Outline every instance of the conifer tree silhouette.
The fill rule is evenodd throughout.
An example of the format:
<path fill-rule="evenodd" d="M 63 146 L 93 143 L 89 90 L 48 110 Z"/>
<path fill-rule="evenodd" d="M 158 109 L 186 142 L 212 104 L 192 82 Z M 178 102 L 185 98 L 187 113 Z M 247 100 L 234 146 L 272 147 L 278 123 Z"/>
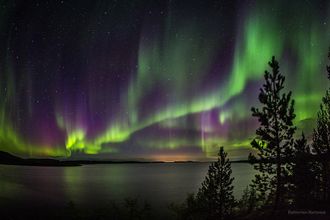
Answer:
<path fill-rule="evenodd" d="M 313 201 L 312 192 L 315 186 L 314 175 L 312 171 L 312 158 L 311 149 L 306 140 L 304 133 L 303 132 L 300 139 L 295 140 L 294 147 L 295 151 L 292 182 L 293 184 L 293 201 L 295 206 L 299 208 L 308 208 L 312 201 Z"/>
<path fill-rule="evenodd" d="M 210 165 L 207 175 L 202 185 L 197 194 L 196 198 L 199 205 L 204 213 L 204 219 L 217 219 L 224 220 L 232 214 L 233 209 L 235 205 L 235 200 L 233 194 L 233 187 L 232 183 L 234 179 L 231 175 L 232 173 L 231 164 L 223 147 L 221 147 L 218 156 L 218 160 Z"/>
<path fill-rule="evenodd" d="M 254 167 L 261 173 L 256 175 L 252 184 L 258 192 L 259 198 L 273 205 L 273 210 L 276 211 L 284 204 L 285 196 L 288 192 L 288 183 L 290 182 L 288 177 L 292 171 L 292 164 L 288 162 L 293 153 L 293 135 L 296 129 L 293 123 L 295 117 L 294 110 L 294 100 L 291 100 L 291 91 L 287 94 L 283 92 L 285 77 L 279 71 L 279 63 L 273 56 L 269 64 L 272 70 L 271 72 L 265 71 L 264 77 L 266 81 L 260 91 L 259 98 L 262 108 L 260 109 L 252 107 L 252 116 L 256 117 L 260 123 L 260 127 L 256 131 L 256 137 L 251 143 L 252 147 L 257 150 L 257 157 L 251 154 L 249 156 L 249 161 L 255 163 Z"/>
<path fill-rule="evenodd" d="M 313 133 L 313 149 L 317 156 L 317 162 L 315 172 L 316 172 L 316 176 L 318 180 L 320 192 L 320 199 L 326 202 L 330 200 L 330 88 L 328 88 L 325 95 L 322 99 L 322 103 L 320 105 L 320 109 L 317 116 L 317 124 L 316 128 Z M 327 66 L 328 79 L 330 80 L 330 66 Z M 330 48 L 329 50 L 328 57 L 330 61 Z"/>

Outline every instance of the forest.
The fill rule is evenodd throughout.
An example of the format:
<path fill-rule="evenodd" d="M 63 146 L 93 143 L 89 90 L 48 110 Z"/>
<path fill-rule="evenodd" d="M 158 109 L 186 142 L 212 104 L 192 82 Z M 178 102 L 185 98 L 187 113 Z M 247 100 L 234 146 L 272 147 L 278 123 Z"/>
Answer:
<path fill-rule="evenodd" d="M 297 128 L 294 123 L 295 115 L 294 99 L 291 92 L 285 93 L 285 77 L 281 74 L 278 61 L 273 56 L 269 63 L 270 71 L 265 71 L 264 82 L 259 95 L 260 108 L 251 107 L 252 117 L 258 118 L 259 126 L 255 133 L 255 137 L 250 144 L 256 153 L 249 155 L 249 163 L 253 164 L 255 170 L 258 171 L 253 180 L 245 190 L 241 199 L 236 200 L 233 195 L 233 181 L 231 164 L 223 147 L 219 149 L 218 160 L 210 165 L 204 181 L 196 194 L 189 195 L 184 203 L 173 207 L 179 219 L 291 219 L 328 219 L 330 207 L 330 87 L 326 90 L 321 102 L 311 140 L 306 139 L 304 133 L 296 134 Z M 330 81 L 330 66 L 326 66 L 326 76 Z M 330 49 L 327 57 L 330 59 Z"/>

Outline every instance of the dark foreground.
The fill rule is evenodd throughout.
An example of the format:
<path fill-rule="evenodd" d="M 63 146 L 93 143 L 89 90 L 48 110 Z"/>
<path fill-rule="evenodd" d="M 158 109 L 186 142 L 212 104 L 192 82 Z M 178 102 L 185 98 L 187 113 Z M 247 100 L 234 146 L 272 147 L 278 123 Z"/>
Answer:
<path fill-rule="evenodd" d="M 31 204 L 27 206 L 9 206 L 2 204 L 0 209 L 1 213 L 1 219 L 6 220 L 27 220 L 25 219 L 42 220 L 47 219 L 51 220 L 66 219 L 70 220 L 75 219 L 89 220 L 108 219 L 128 220 L 129 219 L 180 219 L 175 211 L 172 207 L 168 207 L 170 214 L 165 216 L 151 208 L 150 204 L 134 199 L 127 199 L 119 203 L 100 204 L 92 208 L 81 208 L 70 202 L 60 207 L 55 205 L 55 206 Z M 234 217 L 229 219 L 238 220 L 249 220 L 249 219 L 262 220 L 266 219 L 271 220 L 326 220 L 330 219 L 330 215 L 323 210 L 308 209 L 306 210 L 284 210 L 274 215 L 271 211 L 267 212 L 267 211 L 250 214 L 245 214 L 239 213 Z"/>

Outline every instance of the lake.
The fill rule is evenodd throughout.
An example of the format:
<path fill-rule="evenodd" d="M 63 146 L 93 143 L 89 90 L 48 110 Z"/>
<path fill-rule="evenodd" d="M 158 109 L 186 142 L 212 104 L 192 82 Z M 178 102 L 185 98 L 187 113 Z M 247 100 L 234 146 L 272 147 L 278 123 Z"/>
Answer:
<path fill-rule="evenodd" d="M 36 207 L 41 205 L 51 207 L 64 206 L 71 202 L 80 207 L 93 207 L 115 201 L 123 201 L 124 198 L 138 198 L 142 201 L 147 200 L 154 209 L 165 209 L 172 202 L 178 203 L 183 201 L 188 193 L 192 193 L 196 192 L 204 178 L 208 168 L 209 163 L 139 163 L 137 164 L 110 164 L 88 165 L 73 167 L 43 167 L 0 165 L 0 205 L 10 205 L 18 207 L 28 206 L 32 204 Z M 234 181 L 234 194 L 236 198 L 240 197 L 245 187 L 249 184 L 255 173 L 252 166 L 246 163 L 234 163 L 232 166 Z"/>

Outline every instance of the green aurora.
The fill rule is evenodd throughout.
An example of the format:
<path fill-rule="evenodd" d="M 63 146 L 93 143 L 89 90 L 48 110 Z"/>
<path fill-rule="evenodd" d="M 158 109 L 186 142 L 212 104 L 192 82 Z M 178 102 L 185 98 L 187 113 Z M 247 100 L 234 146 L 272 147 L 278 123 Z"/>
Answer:
<path fill-rule="evenodd" d="M 0 72 L 0 150 L 27 156 L 69 156 L 77 153 L 106 155 L 110 157 L 149 158 L 162 153 L 171 155 L 194 152 L 196 158 L 212 158 L 221 144 L 228 150 L 251 149 L 249 144 L 257 124 L 251 117 L 250 108 L 257 104 L 257 96 L 268 61 L 274 54 L 280 61 L 281 71 L 286 77 L 287 90 L 292 90 L 295 101 L 296 123 L 299 129 L 310 134 L 322 96 L 329 85 L 325 72 L 327 48 L 330 44 L 330 4 L 321 15 L 317 5 L 292 1 L 288 6 L 284 0 L 271 5 L 259 0 L 253 4 L 242 4 L 233 16 L 209 7 L 202 14 L 188 8 L 186 13 L 174 2 L 170 1 L 165 8 L 161 7 L 161 14 L 146 10 L 134 30 L 116 30 L 110 18 L 102 18 L 103 26 L 96 26 L 98 16 L 103 10 L 95 6 L 89 13 L 96 19 L 86 22 L 97 31 L 90 33 L 88 28 L 80 28 L 76 48 L 81 48 L 81 55 L 60 66 L 69 66 L 73 68 L 63 68 L 57 72 L 53 69 L 61 59 L 51 55 L 43 60 L 40 55 L 52 53 L 52 39 L 31 49 L 16 43 L 23 38 L 30 42 L 44 26 L 31 23 L 33 19 L 26 22 L 33 31 L 25 31 L 25 23 L 17 27 L 11 23 L 15 18 L 18 9 L 9 5 L 0 11 L 2 38 Z M 124 36 L 135 34 L 135 40 L 130 48 L 122 50 L 126 42 L 97 35 L 110 26 L 110 31 L 124 32 Z M 119 71 L 124 76 L 123 82 L 119 84 L 113 79 Z M 66 47 L 70 42 L 63 33 L 60 41 Z M 51 75 L 51 81 L 43 80 L 45 76 L 38 79 L 39 74 Z M 46 88 L 47 99 L 42 101 L 43 92 Z M 110 48 L 110 52 L 102 50 L 102 46 Z M 61 16 L 64 12 L 58 11 L 54 16 Z M 102 119 L 95 119 L 99 111 Z M 95 61 L 83 62 L 84 58 Z M 51 19 L 44 21 L 51 23 Z"/>

